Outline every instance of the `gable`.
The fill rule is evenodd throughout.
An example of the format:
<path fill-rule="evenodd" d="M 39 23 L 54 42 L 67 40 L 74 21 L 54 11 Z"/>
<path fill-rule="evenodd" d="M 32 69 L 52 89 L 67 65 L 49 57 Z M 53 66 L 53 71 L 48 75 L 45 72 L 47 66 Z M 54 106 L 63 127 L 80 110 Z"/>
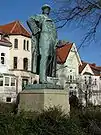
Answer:
<path fill-rule="evenodd" d="M 79 66 L 79 73 L 84 74 L 89 73 L 96 76 L 100 76 L 101 74 L 101 69 L 98 65 L 97 67 L 95 63 L 91 63 L 93 64 L 86 62 L 82 61 L 82 65 Z"/>
<path fill-rule="evenodd" d="M 83 70 L 82 69 L 81 75 L 83 75 L 87 73 L 88 75 L 88 73 L 92 75 L 94 75 L 94 74 L 90 66 L 88 65 L 90 64 L 86 64 L 86 65 Z"/>
<path fill-rule="evenodd" d="M 65 45 L 58 46 L 56 49 L 56 52 L 57 64 L 64 64 L 68 59 L 72 59 L 73 61 L 74 57 L 77 59 L 78 65 L 78 67 L 81 63 L 81 61 L 79 55 L 77 51 L 76 46 L 74 43 L 70 43 L 68 42 L 66 43 L 65 44 Z M 73 58 L 72 56 L 73 53 Z"/>
<path fill-rule="evenodd" d="M 71 62 L 76 64 L 78 68 L 79 65 L 81 65 L 81 60 L 76 48 L 75 44 L 73 42 L 73 44 L 67 58 L 67 62 L 69 59 Z"/>

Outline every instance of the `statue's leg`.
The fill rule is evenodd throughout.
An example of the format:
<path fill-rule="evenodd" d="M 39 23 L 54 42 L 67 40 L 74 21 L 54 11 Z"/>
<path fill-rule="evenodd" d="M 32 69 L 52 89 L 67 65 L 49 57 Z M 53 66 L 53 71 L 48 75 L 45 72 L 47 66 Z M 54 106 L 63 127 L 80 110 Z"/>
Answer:
<path fill-rule="evenodd" d="M 40 65 L 40 71 L 39 75 L 40 79 L 40 83 L 47 83 L 47 74 L 46 76 L 47 63 L 48 56 L 46 54 L 42 54 L 41 56 Z M 45 51 L 46 51 L 46 50 L 45 49 Z"/>

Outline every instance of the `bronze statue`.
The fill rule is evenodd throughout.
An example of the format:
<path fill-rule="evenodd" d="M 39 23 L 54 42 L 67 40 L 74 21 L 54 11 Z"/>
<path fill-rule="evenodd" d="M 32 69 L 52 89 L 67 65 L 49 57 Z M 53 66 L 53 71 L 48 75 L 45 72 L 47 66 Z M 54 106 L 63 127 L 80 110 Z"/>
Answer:
<path fill-rule="evenodd" d="M 54 22 L 53 21 L 50 17 L 49 19 L 49 15 L 51 8 L 49 5 L 46 4 L 42 6 L 42 14 L 38 15 L 35 15 L 29 18 L 29 21 L 28 19 L 27 23 L 32 33 L 32 36 L 35 36 L 37 39 L 37 53 L 40 54 L 39 71 L 39 75 L 40 83 L 48 83 L 47 80 L 47 68 L 52 61 L 53 61 L 53 57 L 55 56 L 55 49 L 57 42 L 57 33 Z"/>

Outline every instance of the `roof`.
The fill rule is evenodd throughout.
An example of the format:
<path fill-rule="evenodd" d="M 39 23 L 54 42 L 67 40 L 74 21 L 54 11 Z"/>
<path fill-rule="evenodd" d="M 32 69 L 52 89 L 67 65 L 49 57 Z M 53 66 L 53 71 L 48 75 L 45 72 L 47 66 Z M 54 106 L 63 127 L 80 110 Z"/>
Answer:
<path fill-rule="evenodd" d="M 70 51 L 72 47 L 73 43 L 71 43 L 67 42 L 66 44 L 59 46 L 57 46 L 56 51 L 57 63 L 60 64 L 64 64 L 65 63 Z"/>
<path fill-rule="evenodd" d="M 22 35 L 28 37 L 32 36 L 30 34 L 25 28 L 19 21 L 15 21 L 8 24 L 2 25 L 0 27 L 0 31 L 1 31 L 7 34 L 12 35 Z"/>
<path fill-rule="evenodd" d="M 5 46 L 11 47 L 12 45 L 12 43 L 5 38 L 1 38 L 0 41 L 0 45 Z"/>
<path fill-rule="evenodd" d="M 4 46 L 11 47 L 12 45 L 12 43 L 5 37 L 5 33 L 4 33 L 0 31 L 1 36 L 0 37 L 0 46 Z M 6 34 L 6 36 L 7 36 L 7 35 Z"/>
<path fill-rule="evenodd" d="M 86 66 L 88 64 L 82 61 L 82 65 L 79 66 L 79 73 L 81 73 Z"/>
<path fill-rule="evenodd" d="M 101 75 L 101 69 L 99 69 L 95 64 L 95 66 L 91 64 L 90 65 L 90 66 L 94 74 L 94 75 L 99 76 Z"/>
<path fill-rule="evenodd" d="M 81 73 L 88 63 L 90 67 L 91 68 L 95 76 L 100 76 L 101 71 L 101 67 L 100 66 L 96 66 L 96 64 L 94 63 L 90 63 L 82 61 L 82 65 L 79 66 L 79 73 Z"/>

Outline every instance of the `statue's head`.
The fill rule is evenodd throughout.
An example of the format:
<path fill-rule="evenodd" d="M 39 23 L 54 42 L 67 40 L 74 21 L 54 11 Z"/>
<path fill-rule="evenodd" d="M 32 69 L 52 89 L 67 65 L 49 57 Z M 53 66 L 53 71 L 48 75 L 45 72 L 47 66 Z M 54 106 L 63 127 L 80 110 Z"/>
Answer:
<path fill-rule="evenodd" d="M 46 4 L 42 6 L 42 13 L 45 14 L 49 15 L 51 8 L 48 4 Z"/>

